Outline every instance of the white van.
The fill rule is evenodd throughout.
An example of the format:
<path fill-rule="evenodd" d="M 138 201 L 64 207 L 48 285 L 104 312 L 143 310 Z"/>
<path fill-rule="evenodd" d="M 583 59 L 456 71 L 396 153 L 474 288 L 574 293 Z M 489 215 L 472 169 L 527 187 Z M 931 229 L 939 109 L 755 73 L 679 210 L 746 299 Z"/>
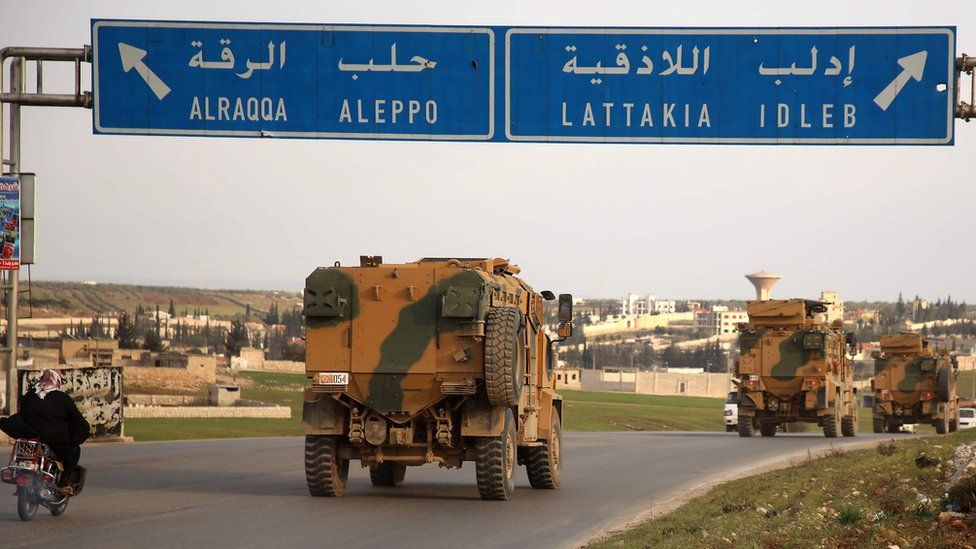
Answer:
<path fill-rule="evenodd" d="M 738 391 L 733 391 L 728 394 L 726 402 L 724 406 L 724 417 L 726 432 L 733 432 L 738 430 Z"/>
<path fill-rule="evenodd" d="M 964 407 L 959 409 L 959 429 L 966 429 L 976 427 L 976 408 L 968 407 Z"/>

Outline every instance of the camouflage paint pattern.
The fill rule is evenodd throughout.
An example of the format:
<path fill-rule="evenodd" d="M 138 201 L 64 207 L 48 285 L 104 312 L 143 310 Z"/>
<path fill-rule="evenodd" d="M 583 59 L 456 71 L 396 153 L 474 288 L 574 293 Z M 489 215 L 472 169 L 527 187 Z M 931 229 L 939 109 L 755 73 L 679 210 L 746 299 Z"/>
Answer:
<path fill-rule="evenodd" d="M 537 342 L 546 337 L 541 328 L 542 298 L 516 276 L 518 268 L 501 259 L 458 260 L 444 259 L 372 266 L 318 268 L 306 280 L 305 311 L 307 322 L 306 345 L 306 372 L 311 377 L 320 372 L 348 372 L 350 379 L 344 395 L 397 423 L 404 423 L 443 399 L 442 385 L 449 383 L 479 383 L 483 378 L 483 326 L 489 307 L 516 307 L 524 314 Z M 543 364 L 545 353 L 533 352 L 531 367 Z"/>
<path fill-rule="evenodd" d="M 927 346 L 926 341 L 919 333 L 902 333 L 880 337 L 880 354 L 875 359 L 875 375 L 872 382 L 878 402 L 890 402 L 906 408 L 913 407 L 924 401 L 929 401 L 938 393 L 937 374 L 942 369 L 949 369 L 951 393 L 955 398 L 956 374 L 948 357 L 940 356 Z M 883 390 L 888 398 L 879 397 Z M 892 410 L 885 410 L 889 415 Z"/>
<path fill-rule="evenodd" d="M 750 301 L 747 307 L 750 322 L 739 332 L 740 353 L 738 369 L 738 377 L 756 375 L 765 390 L 781 399 L 791 398 L 801 392 L 804 381 L 817 380 L 819 388 L 832 381 L 835 386 L 850 382 L 853 377 L 849 360 L 845 353 L 845 341 L 843 333 L 820 322 L 807 312 L 807 302 L 800 299 L 784 300 Z"/>

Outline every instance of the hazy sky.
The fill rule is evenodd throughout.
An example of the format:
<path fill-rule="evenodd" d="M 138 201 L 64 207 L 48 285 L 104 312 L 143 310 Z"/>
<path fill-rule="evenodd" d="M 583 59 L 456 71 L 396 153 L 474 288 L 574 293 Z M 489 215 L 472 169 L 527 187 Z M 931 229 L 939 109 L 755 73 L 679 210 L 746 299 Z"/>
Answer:
<path fill-rule="evenodd" d="M 652 292 L 663 297 L 746 298 L 753 292 L 742 274 L 764 268 L 785 275 L 774 296 L 812 296 L 829 287 L 848 299 L 892 299 L 899 293 L 976 299 L 976 253 L 971 240 L 976 228 L 976 126 L 957 121 L 954 147 L 805 147 L 447 143 L 93 136 L 88 109 L 24 108 L 23 169 L 39 173 L 36 279 L 87 280 L 298 289 L 314 266 L 357 262 L 360 254 L 382 254 L 387 261 L 409 261 L 425 255 L 504 256 L 515 260 L 533 286 L 591 296 Z M 5 4 L 0 22 L 1 45 L 77 47 L 90 42 L 90 17 L 271 22 L 635 26 L 768 26 L 957 25 L 958 52 L 976 51 L 976 21 L 971 0 L 920 3 L 916 1 L 710 2 L 419 2 L 115 1 L 57 2 L 36 0 Z M 45 89 L 69 89 L 71 83 L 52 71 L 45 75 Z"/>

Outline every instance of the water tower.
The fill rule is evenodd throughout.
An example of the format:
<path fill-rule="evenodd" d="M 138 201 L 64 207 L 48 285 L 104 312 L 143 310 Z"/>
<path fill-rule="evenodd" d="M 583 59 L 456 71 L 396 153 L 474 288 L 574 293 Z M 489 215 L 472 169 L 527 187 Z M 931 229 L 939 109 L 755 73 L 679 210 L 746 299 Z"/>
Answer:
<path fill-rule="evenodd" d="M 762 271 L 746 275 L 746 278 L 752 283 L 756 290 L 756 299 L 762 301 L 770 300 L 770 294 L 771 288 L 783 277 L 780 275 Z"/>

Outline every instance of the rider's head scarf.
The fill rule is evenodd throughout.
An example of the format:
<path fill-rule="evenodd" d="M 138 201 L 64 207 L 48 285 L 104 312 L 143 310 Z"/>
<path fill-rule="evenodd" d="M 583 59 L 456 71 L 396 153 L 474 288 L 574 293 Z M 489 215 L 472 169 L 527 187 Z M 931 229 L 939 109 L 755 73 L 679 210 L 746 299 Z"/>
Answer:
<path fill-rule="evenodd" d="M 35 391 L 40 398 L 44 399 L 49 392 L 57 390 L 61 387 L 62 379 L 60 375 L 57 371 L 49 369 L 42 370 L 42 372 L 40 381 L 36 384 Z"/>

